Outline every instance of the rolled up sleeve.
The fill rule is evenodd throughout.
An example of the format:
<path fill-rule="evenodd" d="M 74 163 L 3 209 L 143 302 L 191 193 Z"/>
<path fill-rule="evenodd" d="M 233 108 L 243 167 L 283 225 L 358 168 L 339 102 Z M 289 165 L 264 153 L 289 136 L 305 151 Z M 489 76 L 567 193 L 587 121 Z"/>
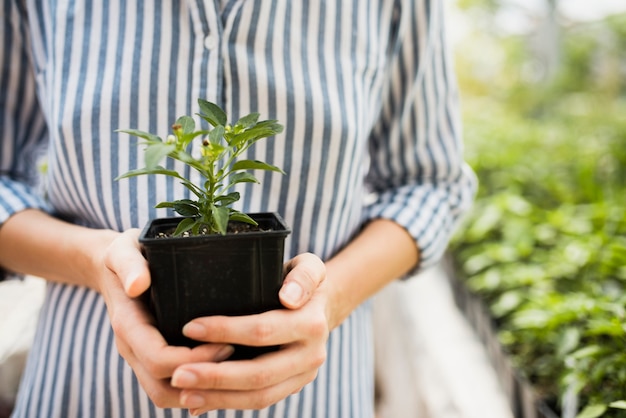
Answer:
<path fill-rule="evenodd" d="M 366 221 L 378 218 L 390 219 L 403 226 L 414 239 L 420 253 L 420 261 L 411 274 L 432 266 L 438 262 L 445 250 L 460 218 L 471 207 L 477 183 L 474 173 L 464 161 L 458 92 L 449 52 L 446 48 L 443 2 L 405 2 L 413 5 L 413 11 L 402 10 L 398 22 L 398 36 L 392 53 L 380 118 L 369 140 L 371 162 L 367 180 L 375 199 L 365 210 Z"/>
<path fill-rule="evenodd" d="M 27 12 L 14 2 L 4 2 L 0 24 L 0 107 L 0 226 L 12 215 L 27 208 L 48 209 L 45 200 L 41 195 L 37 163 L 43 154 L 46 143 L 46 134 L 45 121 L 41 111 L 35 88 L 35 75 L 28 50 L 30 43 L 28 27 Z"/>

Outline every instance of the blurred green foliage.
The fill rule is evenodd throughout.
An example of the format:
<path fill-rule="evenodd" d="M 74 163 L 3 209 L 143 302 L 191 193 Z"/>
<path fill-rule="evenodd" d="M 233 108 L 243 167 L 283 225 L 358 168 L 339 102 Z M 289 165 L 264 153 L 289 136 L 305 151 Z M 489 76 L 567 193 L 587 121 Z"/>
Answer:
<path fill-rule="evenodd" d="M 559 71 L 550 79 L 539 77 L 541 64 L 524 36 L 503 36 L 478 30 L 459 45 L 456 59 L 463 103 L 467 159 L 479 176 L 480 186 L 475 206 L 451 244 L 450 252 L 458 270 L 472 290 L 484 298 L 498 324 L 500 340 L 511 354 L 512 360 L 545 398 L 558 401 L 566 390 L 575 391 L 580 397 L 581 416 L 623 417 L 626 394 L 626 18 L 626 14 L 609 17 L 602 21 L 561 28 L 561 54 Z M 498 1 L 464 0 L 459 5 L 466 7 L 480 7 L 490 13 L 497 8 Z"/>

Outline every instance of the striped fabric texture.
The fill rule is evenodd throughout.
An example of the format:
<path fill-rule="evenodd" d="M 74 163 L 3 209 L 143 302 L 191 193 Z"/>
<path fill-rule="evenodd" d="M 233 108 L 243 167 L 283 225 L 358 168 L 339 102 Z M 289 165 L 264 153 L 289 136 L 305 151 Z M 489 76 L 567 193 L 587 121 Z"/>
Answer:
<path fill-rule="evenodd" d="M 287 241 L 287 256 L 309 251 L 326 260 L 346 244 L 366 221 L 376 218 L 393 219 L 408 230 L 420 248 L 421 260 L 415 271 L 434 265 L 443 253 L 457 221 L 470 204 L 476 186 L 472 172 L 463 162 L 457 91 L 445 39 L 444 0 L 297 0 L 106 0 L 4 0 L 0 12 L 0 224 L 24 208 L 39 208 L 90 227 L 120 230 L 143 226 L 149 219 L 170 214 L 153 206 L 160 201 L 186 197 L 186 190 L 170 178 L 142 177 L 114 182 L 116 176 L 143 164 L 143 154 L 131 139 L 114 131 L 120 128 L 136 128 L 165 136 L 178 116 L 197 113 L 196 99 L 201 98 L 220 104 L 233 119 L 254 111 L 285 124 L 285 132 L 249 150 L 247 155 L 282 167 L 288 174 L 266 173 L 260 176 L 261 184 L 241 186 L 242 199 L 236 207 L 247 212 L 278 211 L 294 230 Z M 141 389 L 128 365 L 118 356 L 102 298 L 91 290 L 50 283 L 38 330 L 22 384 L 14 417 L 186 417 L 187 411 L 157 409 Z M 370 308 L 367 302 L 330 335 L 328 359 L 316 380 L 299 393 L 263 411 L 213 411 L 207 417 L 343 417 L 366 418 L 373 416 L 373 365 Z M 38 162 L 44 156 L 48 167 L 44 178 L 38 172 Z M 168 162 L 168 167 L 188 175 L 186 167 Z"/>

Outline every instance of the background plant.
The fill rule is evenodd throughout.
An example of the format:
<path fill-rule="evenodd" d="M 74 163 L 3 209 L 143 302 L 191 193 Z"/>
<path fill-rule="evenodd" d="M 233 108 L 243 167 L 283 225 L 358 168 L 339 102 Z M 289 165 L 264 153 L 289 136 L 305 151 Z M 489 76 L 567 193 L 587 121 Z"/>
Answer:
<path fill-rule="evenodd" d="M 118 131 L 138 137 L 144 140 L 140 145 L 145 145 L 145 167 L 130 171 L 118 177 L 120 179 L 143 175 L 165 175 L 178 179 L 196 198 L 162 202 L 156 208 L 170 208 L 185 217 L 178 225 L 174 235 L 179 235 L 189 231 L 193 234 L 208 233 L 226 234 L 229 221 L 238 221 L 254 225 L 258 224 L 249 216 L 231 207 L 240 197 L 240 193 L 230 190 L 239 183 L 260 183 L 248 170 L 268 170 L 285 174 L 280 168 L 262 161 L 239 158 L 247 149 L 261 139 L 271 137 L 281 132 L 284 128 L 275 120 L 259 121 L 260 113 L 252 113 L 242 117 L 234 124 L 229 124 L 226 113 L 216 104 L 199 98 L 200 113 L 197 115 L 213 127 L 209 130 L 196 130 L 195 120 L 190 116 L 181 116 L 172 126 L 172 132 L 165 140 L 154 134 L 134 129 L 127 129 Z M 202 179 L 201 184 L 196 184 L 183 176 L 175 170 L 165 168 L 158 163 L 166 157 L 183 163 L 199 173 Z M 198 155 L 192 155 L 191 142 L 198 138 L 202 141 Z"/>
<path fill-rule="evenodd" d="M 465 112 L 464 118 L 468 160 L 477 172 L 481 183 L 475 207 L 450 248 L 454 262 L 472 290 L 486 301 L 498 325 L 500 339 L 523 374 L 531 380 L 542 396 L 558 402 L 566 392 L 579 394 L 580 418 L 623 416 L 626 396 L 626 312 L 626 183 L 626 87 L 624 46 L 626 42 L 626 15 L 618 15 L 599 22 L 562 28 L 561 67 L 551 78 L 538 77 L 533 71 L 542 66 L 523 35 L 487 36 L 482 31 L 479 48 L 494 51 L 499 66 L 488 68 L 488 76 L 476 69 L 481 58 L 470 54 L 476 47 L 460 47 L 457 59 Z M 497 1 L 488 1 L 486 11 L 497 9 Z"/>

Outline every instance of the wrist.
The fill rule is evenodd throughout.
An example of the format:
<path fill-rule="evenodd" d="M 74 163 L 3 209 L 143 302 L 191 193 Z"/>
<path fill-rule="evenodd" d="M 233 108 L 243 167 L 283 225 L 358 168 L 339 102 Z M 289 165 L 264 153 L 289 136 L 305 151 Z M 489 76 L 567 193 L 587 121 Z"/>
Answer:
<path fill-rule="evenodd" d="M 81 231 L 69 239 L 66 244 L 68 245 L 67 254 L 73 254 L 71 266 L 72 282 L 79 283 L 101 293 L 103 284 L 102 279 L 108 276 L 104 258 L 110 245 L 121 233 L 112 230 L 102 229 L 92 229 L 79 227 Z"/>

